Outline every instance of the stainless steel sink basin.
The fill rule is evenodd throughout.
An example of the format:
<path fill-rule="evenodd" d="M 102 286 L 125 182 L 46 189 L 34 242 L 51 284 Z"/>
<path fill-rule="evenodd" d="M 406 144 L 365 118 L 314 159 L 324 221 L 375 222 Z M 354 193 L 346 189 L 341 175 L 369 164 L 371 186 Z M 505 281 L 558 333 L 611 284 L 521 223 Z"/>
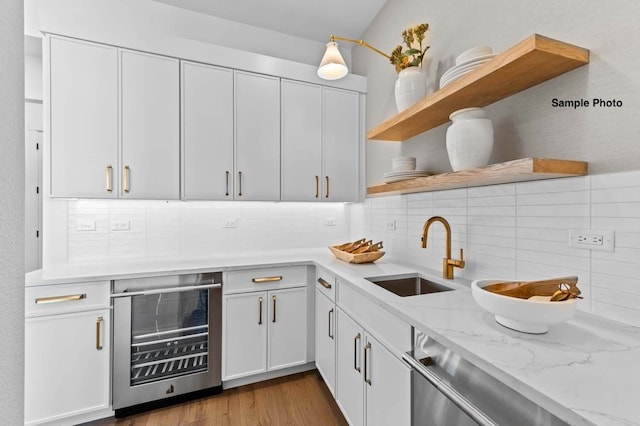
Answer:
<path fill-rule="evenodd" d="M 454 290 L 446 286 L 426 279 L 417 274 L 408 274 L 406 275 L 388 276 L 365 278 L 369 281 L 401 297 L 413 296 L 425 294 L 449 291 Z"/>

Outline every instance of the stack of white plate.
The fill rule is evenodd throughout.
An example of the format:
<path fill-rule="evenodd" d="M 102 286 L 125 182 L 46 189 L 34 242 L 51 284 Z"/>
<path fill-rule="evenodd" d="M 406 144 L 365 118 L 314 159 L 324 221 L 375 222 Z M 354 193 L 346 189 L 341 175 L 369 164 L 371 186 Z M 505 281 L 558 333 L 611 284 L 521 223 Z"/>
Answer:
<path fill-rule="evenodd" d="M 467 50 L 458 56 L 456 60 L 456 65 L 445 72 L 440 79 L 440 88 L 442 88 L 462 77 L 470 73 L 498 55 L 492 53 L 492 47 L 483 46 L 479 46 Z"/>
<path fill-rule="evenodd" d="M 416 166 L 416 157 L 396 157 L 392 159 L 392 171 L 411 171 L 415 170 Z"/>
<path fill-rule="evenodd" d="M 390 183 L 410 179 L 427 176 L 431 174 L 423 170 L 412 170 L 410 171 L 395 171 L 384 173 L 383 178 L 385 183 Z"/>

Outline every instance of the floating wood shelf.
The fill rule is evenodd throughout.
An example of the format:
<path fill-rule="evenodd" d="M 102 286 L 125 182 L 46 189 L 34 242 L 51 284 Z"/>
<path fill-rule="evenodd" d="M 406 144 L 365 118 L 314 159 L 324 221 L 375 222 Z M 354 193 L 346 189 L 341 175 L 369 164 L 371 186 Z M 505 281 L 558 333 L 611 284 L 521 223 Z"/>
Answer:
<path fill-rule="evenodd" d="M 586 64 L 589 62 L 589 50 L 534 34 L 497 56 L 474 71 L 428 96 L 411 107 L 401 112 L 368 132 L 368 139 L 395 141 L 403 141 L 447 122 L 451 113 L 459 109 L 470 107 L 482 107 L 498 101 Z"/>
<path fill-rule="evenodd" d="M 586 175 L 588 171 L 588 163 L 578 161 L 536 158 L 526 158 L 490 165 L 485 167 L 418 178 L 370 187 L 366 190 L 369 196 L 377 196 L 421 192 L 509 183 Z"/>

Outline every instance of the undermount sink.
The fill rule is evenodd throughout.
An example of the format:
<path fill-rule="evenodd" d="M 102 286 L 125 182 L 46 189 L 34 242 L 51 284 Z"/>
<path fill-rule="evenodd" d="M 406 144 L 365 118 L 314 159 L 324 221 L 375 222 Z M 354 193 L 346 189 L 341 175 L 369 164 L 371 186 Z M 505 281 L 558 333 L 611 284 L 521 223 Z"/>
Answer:
<path fill-rule="evenodd" d="M 401 297 L 413 296 L 455 290 L 446 286 L 426 279 L 417 274 L 406 274 L 402 275 L 388 276 L 365 278 L 369 281 Z"/>

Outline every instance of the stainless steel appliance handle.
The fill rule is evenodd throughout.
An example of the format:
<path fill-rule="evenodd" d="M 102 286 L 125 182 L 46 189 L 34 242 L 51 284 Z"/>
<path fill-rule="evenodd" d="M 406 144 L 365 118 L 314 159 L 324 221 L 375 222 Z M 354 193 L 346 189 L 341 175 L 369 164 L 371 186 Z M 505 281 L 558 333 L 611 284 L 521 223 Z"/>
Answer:
<path fill-rule="evenodd" d="M 486 415 L 455 389 L 445 382 L 433 372 L 413 357 L 411 353 L 406 353 L 402 355 L 402 359 L 419 374 L 423 377 L 448 399 L 459 408 L 480 425 L 485 426 L 500 426 Z"/>
<path fill-rule="evenodd" d="M 189 291 L 198 290 L 221 288 L 222 284 L 218 283 L 213 284 L 178 287 L 155 289 L 150 290 L 138 291 L 115 293 L 111 294 L 111 298 L 127 297 L 143 295 L 150 295 L 164 293 L 173 293 Z"/>

